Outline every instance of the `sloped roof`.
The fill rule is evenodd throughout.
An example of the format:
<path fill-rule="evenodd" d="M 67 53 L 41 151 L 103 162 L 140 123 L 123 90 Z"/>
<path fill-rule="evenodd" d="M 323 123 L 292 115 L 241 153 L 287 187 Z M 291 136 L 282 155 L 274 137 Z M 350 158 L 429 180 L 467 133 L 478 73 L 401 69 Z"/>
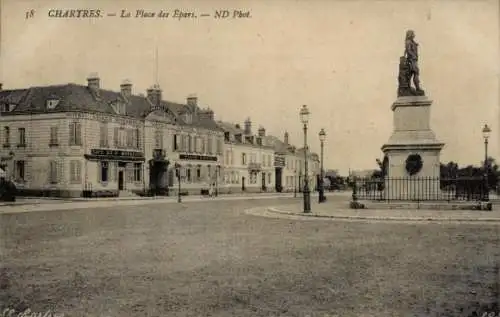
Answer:
<path fill-rule="evenodd" d="M 274 147 L 276 152 L 281 153 L 285 153 L 289 152 L 289 145 L 286 144 L 277 137 L 270 135 L 268 135 L 264 137 L 266 138 L 268 143 L 272 145 Z"/>
<path fill-rule="evenodd" d="M 0 91 L 0 98 L 3 102 L 11 104 L 18 104 L 21 100 L 21 99 L 25 97 L 28 91 L 28 89 L 18 89 L 14 90 L 6 90 Z"/>
<path fill-rule="evenodd" d="M 147 97 L 139 95 L 133 95 L 125 97 L 122 93 L 103 89 L 99 89 L 97 94 L 86 86 L 69 83 L 69 84 L 38 87 L 31 87 L 27 89 L 5 90 L 0 91 L 0 103 L 15 104 L 17 105 L 15 109 L 9 112 L 9 115 L 31 113 L 35 114 L 40 113 L 49 113 L 73 111 L 84 111 L 89 112 L 115 114 L 112 104 L 118 102 L 126 104 L 126 115 L 138 118 L 144 118 L 152 111 L 159 108 L 169 112 L 174 116 L 177 124 L 186 125 L 182 118 L 181 114 L 193 110 L 188 106 L 183 104 L 162 100 L 158 106 L 154 106 Z M 196 119 L 190 125 L 212 130 L 220 131 L 220 129 L 215 121 L 206 118 Z M 56 99 L 60 101 L 55 108 L 49 110 L 46 106 L 46 101 L 50 99 Z"/>
<path fill-rule="evenodd" d="M 218 121 L 216 122 L 221 129 L 227 132 L 229 132 L 236 135 L 236 134 L 240 134 L 244 135 L 245 134 L 243 129 L 239 128 L 236 127 L 236 124 L 231 123 L 222 121 Z"/>
<path fill-rule="evenodd" d="M 22 96 L 14 90 L 10 91 L 6 90 L 0 92 L 0 103 L 14 103 L 18 106 L 8 114 L 39 113 L 66 112 L 67 111 L 85 111 L 114 114 L 115 113 L 111 105 L 114 102 L 118 101 L 127 104 L 127 114 L 134 116 L 139 116 L 148 111 L 152 107 L 145 97 L 135 96 L 130 96 L 130 103 L 123 97 L 121 93 L 100 89 L 98 94 L 94 94 L 87 86 L 78 85 L 70 83 L 70 84 L 39 87 L 33 87 L 23 90 L 25 92 Z M 54 109 L 48 109 L 45 102 L 50 99 L 56 99 L 60 101 Z M 17 94 L 15 102 L 13 96 Z"/>

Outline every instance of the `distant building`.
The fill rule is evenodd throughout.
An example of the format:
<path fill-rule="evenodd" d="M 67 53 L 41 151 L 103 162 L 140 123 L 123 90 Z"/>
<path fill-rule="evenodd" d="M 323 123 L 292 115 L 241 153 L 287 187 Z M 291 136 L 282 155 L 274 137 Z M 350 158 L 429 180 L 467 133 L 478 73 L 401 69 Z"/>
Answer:
<path fill-rule="evenodd" d="M 351 170 L 350 173 L 350 177 L 365 178 L 370 178 L 375 171 L 375 169 L 369 169 L 365 170 Z"/>
<path fill-rule="evenodd" d="M 303 148 L 299 149 L 289 143 L 289 133 L 285 131 L 283 141 L 278 138 L 273 136 L 269 136 L 268 141 L 274 145 L 275 153 L 275 174 L 276 190 L 280 192 L 285 192 L 302 191 L 304 185 L 305 175 L 305 154 Z M 309 187 L 312 192 L 317 186 L 317 178 L 320 173 L 320 163 L 318 155 L 315 153 L 308 153 L 308 173 Z"/>
<path fill-rule="evenodd" d="M 250 118 L 245 121 L 243 130 L 239 124 L 235 124 L 219 121 L 218 125 L 224 132 L 223 185 L 223 192 L 271 192 L 275 190 L 274 163 L 274 146 L 267 141 L 264 128 L 260 128 L 257 135 L 253 134 Z"/>

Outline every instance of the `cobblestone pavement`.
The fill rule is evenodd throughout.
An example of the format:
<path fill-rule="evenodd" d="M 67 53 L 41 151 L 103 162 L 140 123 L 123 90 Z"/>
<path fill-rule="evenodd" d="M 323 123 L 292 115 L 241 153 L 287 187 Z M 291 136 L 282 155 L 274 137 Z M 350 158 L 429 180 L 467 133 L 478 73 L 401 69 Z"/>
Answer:
<path fill-rule="evenodd" d="M 284 209 L 300 211 L 302 201 L 299 197 L 229 201 L 215 199 L 210 202 L 155 204 L 139 201 L 137 207 L 107 202 L 111 208 L 76 209 L 0 215 L 0 240 L 2 244 L 2 264 L 0 268 L 0 313 L 9 308 L 17 309 L 15 315 L 29 308 L 33 312 L 51 312 L 66 316 L 215 316 L 226 317 L 303 316 L 370 316 L 468 316 L 461 310 L 474 308 L 481 317 L 483 312 L 471 305 L 486 305 L 495 299 L 496 264 L 500 258 L 498 226 L 455 225 L 443 224 L 410 225 L 388 222 L 375 223 L 328 221 L 323 218 L 307 217 L 321 221 L 299 221 L 250 216 L 243 214 L 244 209 L 259 207 L 264 210 L 269 206 L 280 206 Z M 348 197 L 332 196 L 320 207 L 313 201 L 313 213 L 324 207 L 347 206 Z"/>
<path fill-rule="evenodd" d="M 362 221 L 384 221 L 417 222 L 424 223 L 428 222 L 479 223 L 487 223 L 500 225 L 500 208 L 494 207 L 493 211 L 439 210 L 409 209 L 361 209 L 355 210 L 349 208 L 349 204 L 347 200 L 336 200 L 320 204 L 313 202 L 311 206 L 312 213 L 304 213 L 302 204 L 283 205 L 272 206 L 265 208 L 253 208 L 246 211 L 250 214 L 274 218 L 285 218 L 299 220 L 329 220 Z"/>

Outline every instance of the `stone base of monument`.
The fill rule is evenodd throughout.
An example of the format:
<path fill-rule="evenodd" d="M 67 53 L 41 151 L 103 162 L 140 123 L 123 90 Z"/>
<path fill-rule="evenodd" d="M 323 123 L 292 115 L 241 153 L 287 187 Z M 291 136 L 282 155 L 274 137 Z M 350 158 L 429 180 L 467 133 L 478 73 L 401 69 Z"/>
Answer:
<path fill-rule="evenodd" d="M 430 126 L 430 107 L 433 101 L 424 96 L 406 96 L 400 97 L 392 104 L 394 130 L 387 143 L 382 146 L 382 150 L 384 154 L 388 159 L 388 166 L 387 177 L 390 179 L 403 178 L 439 178 L 440 172 L 440 153 L 445 144 L 438 141 Z M 420 159 L 420 166 L 413 166 L 418 169 L 411 173 L 408 169 L 408 159 L 416 157 Z M 440 184 L 438 179 L 436 184 Z M 394 190 L 404 190 L 395 188 Z"/>
<path fill-rule="evenodd" d="M 387 172 L 383 199 L 388 200 L 441 200 L 442 196 L 440 192 L 440 153 L 445 144 L 438 141 L 430 126 L 430 107 L 433 101 L 424 96 L 404 96 L 397 99 L 392 105 L 394 130 L 387 143 L 382 146 L 382 150 L 387 160 Z"/>

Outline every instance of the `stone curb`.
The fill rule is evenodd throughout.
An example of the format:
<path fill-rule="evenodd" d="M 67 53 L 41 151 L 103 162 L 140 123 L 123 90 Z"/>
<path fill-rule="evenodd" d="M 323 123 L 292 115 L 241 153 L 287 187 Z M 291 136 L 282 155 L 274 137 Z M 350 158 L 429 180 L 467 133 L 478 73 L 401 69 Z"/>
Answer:
<path fill-rule="evenodd" d="M 429 218 L 407 217 L 380 217 L 372 216 L 374 217 L 364 216 L 334 216 L 315 214 L 311 213 L 307 214 L 280 210 L 275 207 L 268 207 L 267 210 L 268 211 L 275 214 L 281 214 L 286 215 L 307 217 L 324 218 L 344 220 L 359 220 L 382 221 L 408 221 L 431 222 L 481 222 L 500 223 L 500 218 Z"/>
<path fill-rule="evenodd" d="M 146 200 L 140 199 L 104 200 L 82 201 L 69 201 L 49 203 L 45 202 L 41 202 L 11 203 L 7 205 L 0 205 L 0 215 L 20 213 L 39 212 L 61 210 L 81 209 L 104 208 L 109 206 L 118 207 L 135 207 L 143 205 L 159 205 L 157 204 L 174 205 L 179 204 L 176 199 L 154 199 Z M 290 198 L 286 196 L 281 196 L 265 195 L 263 196 L 229 196 L 222 198 L 196 197 L 184 198 L 180 204 L 215 202 L 228 202 L 260 200 L 283 198 Z"/>

